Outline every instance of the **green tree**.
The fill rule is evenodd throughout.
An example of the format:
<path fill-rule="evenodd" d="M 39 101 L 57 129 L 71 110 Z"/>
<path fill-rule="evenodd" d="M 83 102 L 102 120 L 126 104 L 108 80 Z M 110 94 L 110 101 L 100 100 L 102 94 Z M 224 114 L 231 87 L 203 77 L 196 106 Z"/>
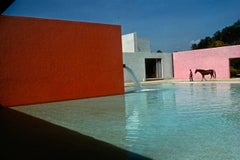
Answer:
<path fill-rule="evenodd" d="M 240 20 L 239 20 L 232 25 L 224 28 L 220 31 L 215 32 L 212 37 L 205 37 L 203 40 L 202 38 L 198 44 L 192 44 L 191 48 L 194 49 L 210 48 L 214 47 L 218 47 L 230 45 L 235 45 L 240 44 Z"/>
<path fill-rule="evenodd" d="M 224 46 L 225 46 L 225 43 L 223 41 L 219 40 L 212 40 L 208 46 L 207 48 L 219 47 Z"/>

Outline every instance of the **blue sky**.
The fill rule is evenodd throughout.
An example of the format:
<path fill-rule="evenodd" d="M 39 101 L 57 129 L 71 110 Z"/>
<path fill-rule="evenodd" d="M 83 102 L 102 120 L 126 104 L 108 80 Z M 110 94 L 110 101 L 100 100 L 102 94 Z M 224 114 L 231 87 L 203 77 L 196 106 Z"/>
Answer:
<path fill-rule="evenodd" d="M 10 15 L 46 18 L 50 18 L 57 19 L 78 21 L 121 25 L 122 29 L 122 34 L 137 32 L 138 37 L 147 38 L 151 41 L 151 47 L 152 51 L 161 50 L 165 52 L 169 52 L 186 50 L 190 50 L 192 42 L 196 42 L 200 39 L 213 35 L 217 31 L 222 29 L 227 26 L 231 25 L 239 19 L 240 19 L 240 0 L 16 0 L 3 14 Z"/>

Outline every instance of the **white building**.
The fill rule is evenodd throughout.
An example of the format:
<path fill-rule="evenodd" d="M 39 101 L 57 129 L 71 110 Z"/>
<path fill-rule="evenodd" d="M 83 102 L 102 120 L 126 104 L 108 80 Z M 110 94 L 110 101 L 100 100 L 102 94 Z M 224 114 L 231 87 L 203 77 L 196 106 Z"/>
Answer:
<path fill-rule="evenodd" d="M 156 53 L 151 52 L 150 46 L 150 42 L 148 39 L 142 38 L 138 38 L 136 33 L 129 33 L 131 34 L 122 35 L 122 43 L 123 59 L 123 63 L 127 66 L 132 69 L 136 76 L 139 81 L 157 80 L 162 79 L 172 79 L 173 77 L 173 69 L 172 54 L 170 53 Z M 133 80 L 132 76 L 129 74 L 127 70 L 124 70 L 124 81 L 127 82 L 132 82 Z"/>

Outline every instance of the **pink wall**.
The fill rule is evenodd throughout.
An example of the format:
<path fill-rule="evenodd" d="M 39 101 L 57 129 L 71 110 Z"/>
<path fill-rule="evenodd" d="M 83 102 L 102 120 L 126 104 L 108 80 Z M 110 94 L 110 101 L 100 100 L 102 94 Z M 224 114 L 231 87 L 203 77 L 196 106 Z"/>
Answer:
<path fill-rule="evenodd" d="M 193 69 L 192 70 L 194 73 L 195 69 L 212 69 L 216 70 L 217 78 L 228 78 L 230 77 L 229 66 L 229 59 L 232 58 L 240 58 L 240 45 L 236 45 L 234 46 L 219 47 L 217 48 L 203 49 L 187 51 L 177 52 L 173 53 L 174 74 L 174 78 L 177 79 L 188 79 L 189 77 L 189 69 Z M 201 75 L 198 73 L 193 75 L 195 80 L 196 79 L 201 79 Z M 205 77 L 208 79 L 209 75 Z"/>

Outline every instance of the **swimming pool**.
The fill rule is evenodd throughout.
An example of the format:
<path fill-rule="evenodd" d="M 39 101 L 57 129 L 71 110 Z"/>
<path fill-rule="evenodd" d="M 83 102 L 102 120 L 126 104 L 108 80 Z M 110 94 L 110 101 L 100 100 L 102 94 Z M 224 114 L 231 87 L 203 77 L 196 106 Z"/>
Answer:
<path fill-rule="evenodd" d="M 113 96 L 61 102 L 37 105 L 24 106 L 13 108 L 19 111 L 29 114 L 87 135 L 106 142 L 153 159 L 175 160 L 198 159 L 210 160 L 214 159 L 218 160 L 229 159 L 240 159 L 240 83 L 171 83 L 154 86 L 148 86 L 140 92 L 135 92 L 131 88 L 127 88 L 128 93 L 124 95 Z"/>

